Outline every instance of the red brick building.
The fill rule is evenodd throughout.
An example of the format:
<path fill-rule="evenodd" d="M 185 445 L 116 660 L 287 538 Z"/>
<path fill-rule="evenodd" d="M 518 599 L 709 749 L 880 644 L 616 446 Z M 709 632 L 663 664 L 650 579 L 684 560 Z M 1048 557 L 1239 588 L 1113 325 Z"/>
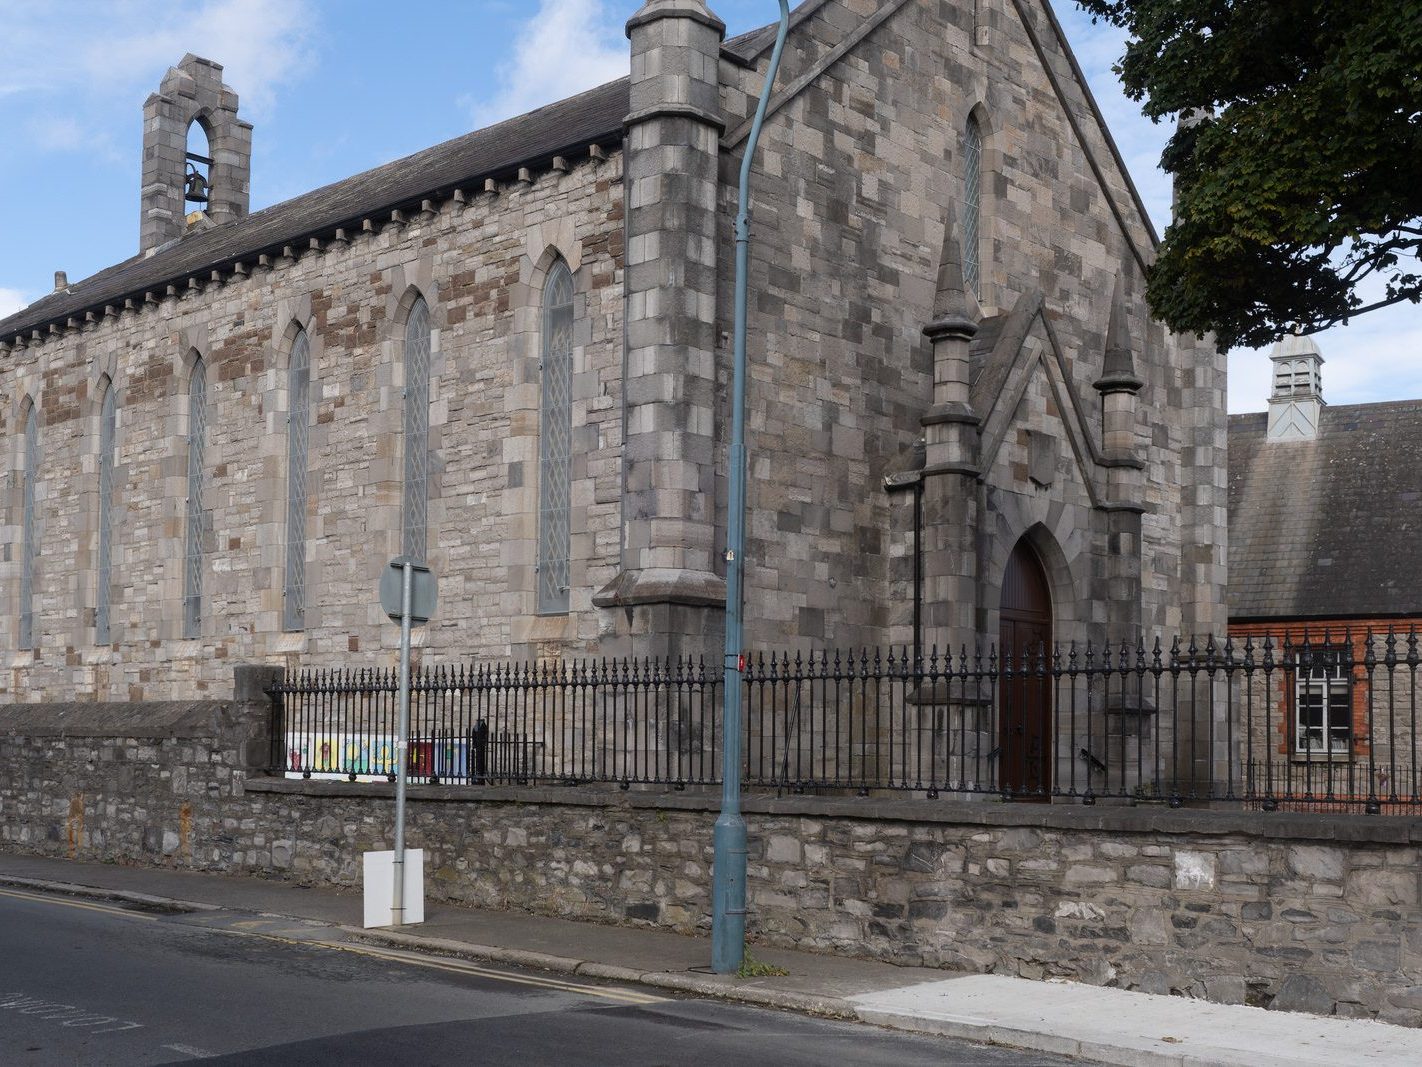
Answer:
<path fill-rule="evenodd" d="M 1308 338 L 1289 338 L 1274 349 L 1275 373 L 1268 411 L 1230 417 L 1230 634 L 1240 654 L 1275 664 L 1244 695 L 1261 706 L 1248 709 L 1255 748 L 1245 763 L 1267 764 L 1269 777 L 1311 792 L 1347 797 L 1417 797 L 1417 702 L 1414 686 L 1422 639 L 1422 400 L 1326 407 L 1321 396 L 1321 352 Z"/>

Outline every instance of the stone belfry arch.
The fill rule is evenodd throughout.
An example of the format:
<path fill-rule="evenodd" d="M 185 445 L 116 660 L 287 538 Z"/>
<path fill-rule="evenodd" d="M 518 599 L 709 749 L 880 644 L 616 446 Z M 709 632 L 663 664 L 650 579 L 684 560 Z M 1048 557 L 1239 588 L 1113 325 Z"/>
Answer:
<path fill-rule="evenodd" d="M 252 125 L 237 117 L 238 95 L 222 81 L 222 65 L 187 53 L 177 66 L 168 69 L 159 89 L 145 101 L 140 236 L 140 253 L 146 253 L 183 235 L 187 228 L 184 192 L 186 182 L 189 129 L 197 121 L 206 133 L 211 162 L 207 175 L 209 183 L 206 216 L 216 225 L 248 214 Z"/>

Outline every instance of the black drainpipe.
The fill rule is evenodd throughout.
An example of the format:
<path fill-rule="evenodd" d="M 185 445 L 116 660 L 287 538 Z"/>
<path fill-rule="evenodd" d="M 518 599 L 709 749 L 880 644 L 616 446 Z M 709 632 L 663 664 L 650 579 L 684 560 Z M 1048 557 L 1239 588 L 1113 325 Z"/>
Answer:
<path fill-rule="evenodd" d="M 923 481 L 921 473 L 913 484 L 913 518 L 914 540 L 913 577 L 913 621 L 914 665 L 917 670 L 922 663 L 922 618 L 923 596 L 922 511 Z"/>

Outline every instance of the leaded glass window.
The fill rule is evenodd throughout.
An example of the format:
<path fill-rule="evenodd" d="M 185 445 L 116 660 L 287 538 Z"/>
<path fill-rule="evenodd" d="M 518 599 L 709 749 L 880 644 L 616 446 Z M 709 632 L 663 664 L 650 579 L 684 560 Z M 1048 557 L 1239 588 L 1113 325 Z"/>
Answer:
<path fill-rule="evenodd" d="M 113 386 L 110 382 L 104 393 L 100 414 L 98 467 L 97 540 L 95 620 L 95 640 L 97 644 L 109 644 L 111 640 L 110 611 L 112 548 L 112 509 L 114 474 L 116 462 L 116 398 Z"/>
<path fill-rule="evenodd" d="M 571 398 L 573 331 L 573 283 L 569 268 L 561 260 L 554 265 L 544 290 L 542 339 L 539 462 L 539 533 L 537 575 L 537 610 L 541 613 L 561 613 L 569 610 Z"/>
<path fill-rule="evenodd" d="M 189 383 L 189 415 L 185 561 L 184 572 L 184 637 L 197 637 L 201 631 L 205 528 L 204 493 L 206 476 L 205 453 L 206 409 L 206 373 L 204 361 L 199 357 L 194 360 Z"/>
<path fill-rule="evenodd" d="M 425 562 L 427 549 L 427 518 L 429 447 L 430 367 L 431 339 L 428 307 L 423 297 L 417 297 L 409 312 L 406 322 L 404 350 L 404 373 L 405 381 L 403 411 L 404 473 L 402 512 L 402 553 L 417 561 Z"/>
<path fill-rule="evenodd" d="M 305 571 L 308 449 L 309 435 L 310 353 L 307 333 L 303 330 L 298 332 L 291 349 L 288 374 L 287 507 L 283 626 L 287 631 L 304 628 L 306 596 Z"/>
<path fill-rule="evenodd" d="M 36 490 L 39 473 L 40 454 L 38 418 L 35 405 L 31 404 L 27 410 L 23 427 L 24 449 L 24 460 L 22 494 L 22 534 L 18 647 L 26 650 L 34 648 L 34 572 L 38 549 L 37 540 Z"/>
<path fill-rule="evenodd" d="M 975 116 L 969 116 L 963 141 L 964 156 L 965 190 L 961 252 L 964 280 L 974 294 L 981 298 L 980 232 L 981 214 L 981 173 L 982 135 L 980 126 Z"/>

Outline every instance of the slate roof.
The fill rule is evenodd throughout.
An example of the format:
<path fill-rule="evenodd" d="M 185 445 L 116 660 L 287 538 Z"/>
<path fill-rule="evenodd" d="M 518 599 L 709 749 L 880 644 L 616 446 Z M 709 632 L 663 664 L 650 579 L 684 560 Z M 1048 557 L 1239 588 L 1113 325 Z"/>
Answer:
<path fill-rule="evenodd" d="M 1232 620 L 1422 615 L 1422 400 L 1324 407 L 1319 436 L 1314 441 L 1266 442 L 1267 413 L 1236 414 L 1229 419 L 1229 606 Z"/>
<path fill-rule="evenodd" d="M 629 80 L 625 77 L 556 103 L 457 138 L 264 209 L 237 220 L 188 235 L 146 257 L 136 256 L 70 285 L 66 292 L 50 294 L 0 322 L 0 338 L 131 297 L 194 274 L 204 279 L 212 269 L 268 251 L 279 251 L 282 245 L 341 226 L 358 227 L 362 217 L 381 215 L 462 186 L 472 193 L 484 177 L 509 177 L 521 166 L 548 161 L 555 155 L 576 153 L 594 143 L 607 144 L 620 141 L 629 105 Z"/>
<path fill-rule="evenodd" d="M 69 285 L 66 291 L 48 295 L 0 321 L 0 340 L 114 304 L 195 275 L 204 279 L 212 270 L 268 252 L 279 252 L 282 246 L 343 226 L 358 226 L 362 218 L 376 216 L 463 188 L 472 192 L 485 177 L 510 177 L 519 167 L 548 162 L 554 155 L 571 155 L 591 144 L 610 144 L 620 140 L 629 105 L 629 79 L 625 77 L 525 114 L 468 134 L 253 213 L 241 219 L 189 235 L 145 258 L 138 255 Z M 722 57 L 748 67 L 774 42 L 774 23 L 723 42 Z M 825 0 L 807 0 L 792 13 L 792 26 L 807 18 Z"/>

